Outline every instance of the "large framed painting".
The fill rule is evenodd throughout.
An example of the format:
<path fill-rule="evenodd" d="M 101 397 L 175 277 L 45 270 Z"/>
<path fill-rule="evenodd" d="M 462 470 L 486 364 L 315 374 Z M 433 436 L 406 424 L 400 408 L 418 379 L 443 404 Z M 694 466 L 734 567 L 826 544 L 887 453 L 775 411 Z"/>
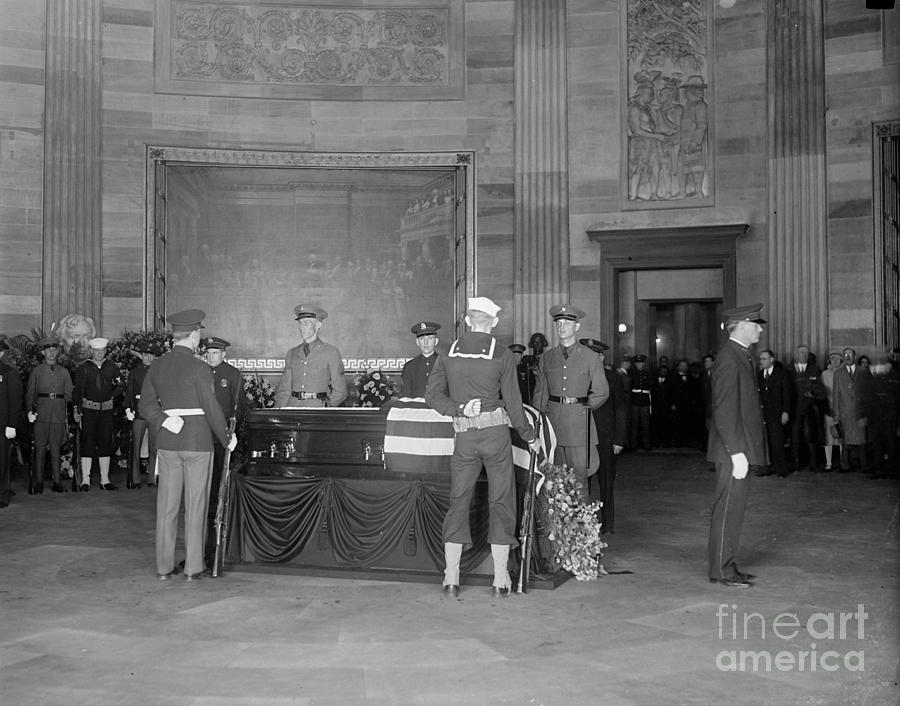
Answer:
<path fill-rule="evenodd" d="M 293 311 L 296 305 L 317 306 L 329 313 L 320 336 L 340 349 L 347 371 L 378 369 L 397 372 L 416 351 L 409 327 L 421 320 L 439 322 L 447 344 L 459 329 L 465 309 L 465 298 L 475 292 L 474 153 L 337 153 L 225 150 L 153 146 L 147 149 L 147 198 L 145 288 L 145 327 L 165 328 L 167 314 L 195 307 L 207 312 L 207 333 L 230 340 L 229 359 L 244 371 L 275 372 L 282 369 L 284 354 L 299 341 Z"/>

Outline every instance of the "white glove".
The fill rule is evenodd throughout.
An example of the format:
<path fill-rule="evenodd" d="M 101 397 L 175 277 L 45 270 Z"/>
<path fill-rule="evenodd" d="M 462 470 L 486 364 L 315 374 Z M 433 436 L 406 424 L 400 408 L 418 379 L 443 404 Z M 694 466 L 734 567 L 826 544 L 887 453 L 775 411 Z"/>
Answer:
<path fill-rule="evenodd" d="M 6 439 L 10 440 L 16 438 L 16 428 L 7 426 L 5 429 L 5 433 Z"/>
<path fill-rule="evenodd" d="M 163 427 L 174 434 L 179 434 L 184 424 L 183 418 L 179 416 L 170 416 L 162 424 Z"/>
<path fill-rule="evenodd" d="M 538 453 L 543 449 L 543 445 L 539 437 L 536 437 L 533 441 L 529 443 L 529 447 L 533 453 Z"/>
<path fill-rule="evenodd" d="M 125 413 L 125 415 L 128 421 L 134 421 L 136 416 L 134 412 L 131 408 L 126 408 Z"/>
<path fill-rule="evenodd" d="M 739 480 L 743 479 L 747 476 L 749 469 L 749 461 L 744 453 L 731 454 L 733 466 L 732 474 L 733 478 Z"/>
<path fill-rule="evenodd" d="M 465 405 L 463 411 L 463 416 L 471 418 L 477 416 L 481 413 L 481 402 L 480 398 L 475 398 L 468 401 Z"/>
<path fill-rule="evenodd" d="M 231 434 L 231 436 L 227 446 L 228 451 L 231 452 L 236 448 L 237 442 L 237 438 L 236 434 Z"/>
<path fill-rule="evenodd" d="M 37 413 L 33 411 L 29 411 L 27 414 L 28 421 L 31 423 L 34 423 L 38 417 Z"/>

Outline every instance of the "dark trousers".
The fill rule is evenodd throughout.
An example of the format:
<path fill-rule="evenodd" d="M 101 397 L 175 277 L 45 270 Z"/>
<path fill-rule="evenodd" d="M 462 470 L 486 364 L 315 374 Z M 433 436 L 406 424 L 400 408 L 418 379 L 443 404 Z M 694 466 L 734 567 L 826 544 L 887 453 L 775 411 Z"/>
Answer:
<path fill-rule="evenodd" d="M 6 439 L 5 434 L 0 431 L 0 502 L 8 504 L 11 496 L 10 485 L 11 449 L 12 445 L 11 440 Z"/>
<path fill-rule="evenodd" d="M 641 406 L 633 405 L 631 410 L 632 416 L 631 416 L 630 439 L 632 448 L 637 448 L 647 449 L 651 448 L 650 435 L 651 410 L 650 406 Z"/>
<path fill-rule="evenodd" d="M 856 457 L 860 470 L 864 471 L 868 471 L 866 444 L 847 444 L 846 442 L 841 445 L 841 471 L 847 471 L 851 470 L 852 462 L 852 457 Z"/>
<path fill-rule="evenodd" d="M 114 414 L 112 410 L 95 410 L 83 409 L 82 414 L 81 458 L 102 457 L 108 457 L 112 455 L 114 450 Z"/>
<path fill-rule="evenodd" d="M 716 463 L 716 483 L 715 496 L 712 508 L 711 524 L 708 547 L 709 577 L 715 579 L 737 579 L 735 568 L 737 551 L 739 543 L 749 484 L 749 475 L 742 480 L 732 478 L 733 465 L 730 461 L 726 463 Z"/>
<path fill-rule="evenodd" d="M 156 432 L 145 419 L 136 417 L 132 424 L 131 457 L 131 480 L 136 483 L 141 483 L 140 460 L 140 451 L 144 434 L 148 434 L 148 449 L 149 457 L 148 466 L 151 483 L 152 482 L 156 461 Z"/>
<path fill-rule="evenodd" d="M 32 472 L 32 483 L 38 486 L 42 486 L 45 476 L 44 469 L 46 454 L 49 449 L 52 478 L 54 483 L 60 483 L 60 469 L 61 449 L 67 438 L 68 431 L 66 422 L 43 422 L 39 420 L 34 423 L 35 463 Z"/>
<path fill-rule="evenodd" d="M 488 541 L 492 544 L 518 546 L 516 535 L 515 480 L 514 476 L 509 429 L 505 424 L 491 427 L 460 432 L 455 435 L 454 451 L 450 463 L 450 506 L 444 520 L 442 534 L 444 542 L 458 543 L 467 547 L 472 545 L 470 526 L 470 509 L 475 487 L 483 465 L 487 475 L 489 503 L 489 524 Z"/>
<path fill-rule="evenodd" d="M 224 465 L 225 447 L 214 441 L 213 461 L 207 518 L 207 523 L 204 554 L 208 564 L 212 561 L 215 553 L 216 538 L 215 523 L 221 481 Z"/>
<path fill-rule="evenodd" d="M 900 459 L 898 459 L 898 443 L 895 431 L 897 427 L 897 420 L 889 417 L 874 418 L 870 417 L 871 425 L 869 431 L 871 438 L 872 454 L 870 471 L 874 474 L 883 477 L 896 476 L 900 470 Z"/>
<path fill-rule="evenodd" d="M 614 531 L 615 510 L 614 505 L 614 486 L 616 475 L 616 462 L 617 458 L 613 451 L 612 444 L 603 443 L 598 446 L 599 462 L 599 468 L 596 475 L 598 486 L 599 498 L 602 504 L 600 513 L 602 531 Z"/>
<path fill-rule="evenodd" d="M 776 417 L 770 418 L 766 418 L 766 431 L 770 462 L 773 471 L 779 475 L 784 475 L 787 473 L 784 447 L 785 441 L 785 437 L 784 428 L 781 423 L 780 418 L 780 414 Z"/>

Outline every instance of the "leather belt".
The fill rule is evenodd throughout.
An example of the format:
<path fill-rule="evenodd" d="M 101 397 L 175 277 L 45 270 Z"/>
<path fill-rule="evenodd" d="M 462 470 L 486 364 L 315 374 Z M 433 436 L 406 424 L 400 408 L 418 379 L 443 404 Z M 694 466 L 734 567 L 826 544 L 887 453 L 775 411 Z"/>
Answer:
<path fill-rule="evenodd" d="M 298 391 L 293 391 L 290 396 L 300 399 L 310 400 L 312 399 L 323 400 L 327 400 L 327 393 L 323 392 L 317 393 Z"/>
<path fill-rule="evenodd" d="M 453 417 L 453 427 L 455 432 L 464 432 L 475 429 L 482 429 L 497 426 L 508 426 L 510 422 L 508 414 L 505 408 L 500 407 L 489 412 L 484 412 L 474 417 Z"/>
<path fill-rule="evenodd" d="M 91 400 L 84 398 L 81 405 L 85 409 L 97 411 L 105 411 L 113 409 L 113 401 L 109 400 L 101 402 Z"/>
<path fill-rule="evenodd" d="M 53 392 L 51 393 L 38 393 L 37 396 L 38 397 L 53 399 L 61 399 L 65 397 L 64 393 L 57 393 Z"/>
<path fill-rule="evenodd" d="M 632 389 L 631 391 L 632 393 L 647 394 L 649 395 L 651 391 L 650 390 L 636 389 Z"/>
<path fill-rule="evenodd" d="M 588 397 L 562 397 L 554 395 L 549 395 L 549 401 L 558 403 L 563 404 L 588 404 Z"/>
<path fill-rule="evenodd" d="M 177 416 L 181 417 L 188 416 L 201 416 L 205 414 L 204 410 L 200 408 L 172 408 L 170 409 L 163 410 L 166 415 L 170 417 Z"/>

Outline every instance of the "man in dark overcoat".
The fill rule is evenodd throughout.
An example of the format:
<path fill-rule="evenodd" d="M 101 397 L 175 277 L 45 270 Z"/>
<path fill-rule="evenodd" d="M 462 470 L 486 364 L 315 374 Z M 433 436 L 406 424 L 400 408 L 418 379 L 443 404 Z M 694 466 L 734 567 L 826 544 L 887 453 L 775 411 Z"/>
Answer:
<path fill-rule="evenodd" d="M 214 392 L 212 373 L 208 365 L 194 356 L 201 338 L 200 330 L 205 314 L 200 310 L 187 310 L 167 317 L 173 333 L 173 349 L 153 362 L 142 386 L 139 412 L 157 431 L 157 454 L 159 471 L 156 524 L 156 557 L 157 577 L 163 581 L 176 575 L 174 555 L 179 512 L 183 494 L 185 510 L 185 577 L 189 580 L 199 579 L 204 569 L 203 544 L 211 475 L 214 439 L 233 450 L 236 445 L 236 436 L 228 437 L 226 421 Z"/>
<path fill-rule="evenodd" d="M 793 400 L 791 414 L 791 444 L 792 464 L 795 471 L 805 468 L 804 462 L 808 456 L 808 466 L 811 472 L 818 472 L 817 455 L 817 448 L 824 443 L 824 419 L 828 404 L 828 393 L 822 378 L 822 372 L 816 363 L 806 343 L 797 346 L 794 359 L 787 369 L 792 386 Z"/>
<path fill-rule="evenodd" d="M 21 377 L 16 368 L 2 361 L 2 357 L 9 348 L 4 336 L 0 341 L 0 509 L 8 506 L 11 494 L 10 484 L 11 446 L 12 440 L 16 438 L 18 424 L 21 418 L 23 399 L 23 391 Z"/>
<path fill-rule="evenodd" d="M 758 475 L 769 475 L 773 473 L 785 478 L 790 472 L 785 461 L 785 436 L 784 427 L 789 422 L 791 405 L 791 384 L 783 368 L 775 365 L 776 358 L 773 351 L 766 349 L 759 354 L 759 367 L 757 377 L 763 409 L 770 462 L 770 467 L 756 471 Z"/>
<path fill-rule="evenodd" d="M 758 342 L 765 321 L 760 317 L 761 303 L 723 311 L 725 327 L 730 337 L 717 356 L 711 379 L 712 414 L 707 459 L 716 465 L 717 482 L 712 510 L 708 549 L 709 581 L 731 587 L 748 587 L 753 576 L 740 571 L 735 561 L 747 497 L 749 465 L 767 465 L 768 459 L 762 410 L 755 372 L 756 368 L 750 346 Z"/>

